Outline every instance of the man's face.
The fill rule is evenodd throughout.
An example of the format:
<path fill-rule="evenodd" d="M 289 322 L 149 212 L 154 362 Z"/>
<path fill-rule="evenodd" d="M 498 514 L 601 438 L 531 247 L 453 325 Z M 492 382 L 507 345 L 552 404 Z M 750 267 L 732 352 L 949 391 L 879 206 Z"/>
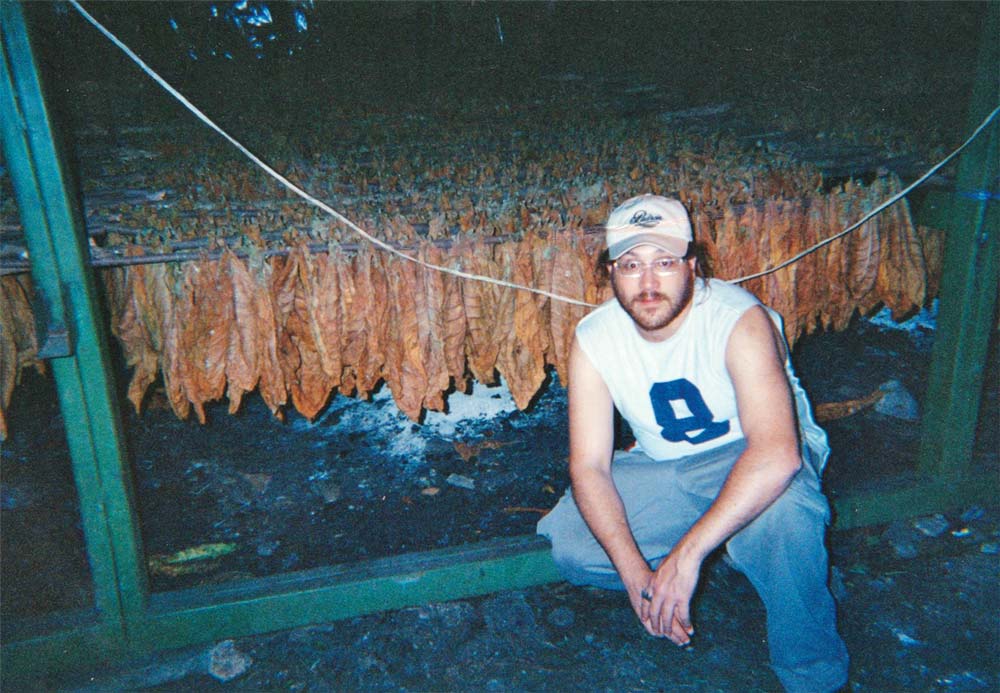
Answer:
<path fill-rule="evenodd" d="M 652 341 L 660 341 L 670 336 L 679 326 L 693 295 L 695 258 L 678 262 L 672 274 L 661 276 L 650 266 L 656 261 L 674 256 L 653 246 L 639 246 L 620 256 L 611 270 L 613 290 L 618 301 L 635 322 L 641 335 Z M 622 267 L 631 262 L 641 263 L 643 268 L 637 277 L 624 276 Z"/>

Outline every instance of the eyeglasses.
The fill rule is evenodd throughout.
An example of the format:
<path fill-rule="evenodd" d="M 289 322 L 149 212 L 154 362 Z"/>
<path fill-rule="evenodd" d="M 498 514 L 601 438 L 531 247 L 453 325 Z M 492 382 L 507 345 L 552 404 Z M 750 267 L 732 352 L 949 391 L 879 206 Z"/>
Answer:
<path fill-rule="evenodd" d="M 611 263 L 618 273 L 625 277 L 633 278 L 640 277 L 647 268 L 651 269 L 658 276 L 663 277 L 671 275 L 677 272 L 679 268 L 684 262 L 683 258 L 667 257 L 656 259 L 647 264 L 636 260 L 616 260 Z"/>

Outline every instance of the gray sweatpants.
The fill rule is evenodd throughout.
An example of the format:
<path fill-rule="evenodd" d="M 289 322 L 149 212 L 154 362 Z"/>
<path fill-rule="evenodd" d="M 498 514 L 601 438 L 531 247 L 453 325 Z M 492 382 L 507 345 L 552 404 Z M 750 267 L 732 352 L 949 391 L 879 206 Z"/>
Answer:
<path fill-rule="evenodd" d="M 756 519 L 731 537 L 725 546 L 736 567 L 748 577 L 766 606 L 770 655 L 773 668 L 787 691 L 831 691 L 845 685 L 849 655 L 835 628 L 835 605 L 827 585 L 828 562 L 823 540 L 830 511 L 809 458 L 803 468 L 783 494 Z M 641 552 L 654 569 L 679 539 L 710 506 L 746 444 L 742 440 L 710 451 L 676 460 L 655 461 L 640 452 L 616 452 L 612 467 L 613 480 L 624 504 L 630 528 Z M 596 540 L 578 510 L 569 489 L 553 510 L 538 523 L 538 532 L 552 541 L 554 561 L 568 581 L 619 590 L 625 589 L 607 555 Z"/>

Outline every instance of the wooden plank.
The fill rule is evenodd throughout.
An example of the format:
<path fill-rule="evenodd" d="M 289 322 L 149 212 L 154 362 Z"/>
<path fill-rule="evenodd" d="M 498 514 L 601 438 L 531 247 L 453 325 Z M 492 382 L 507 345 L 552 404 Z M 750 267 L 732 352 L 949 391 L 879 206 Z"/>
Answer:
<path fill-rule="evenodd" d="M 546 540 L 532 536 L 491 540 L 460 547 L 411 554 L 344 566 L 338 566 L 168 593 L 153 594 L 142 628 L 133 634 L 136 649 L 172 648 L 217 639 L 291 628 L 365 614 L 537 585 L 560 580 Z"/>
<path fill-rule="evenodd" d="M 65 612 L 41 619 L 23 620 L 15 624 L 5 621 L 3 628 L 3 644 L 0 686 L 3 690 L 20 691 L 41 690 L 38 677 L 43 676 L 50 677 L 78 667 L 106 665 L 122 660 L 126 655 L 118 627 L 107 620 L 101 621 L 93 610 L 69 613 Z"/>
<path fill-rule="evenodd" d="M 891 522 L 937 512 L 960 511 L 971 505 L 996 506 L 1000 496 L 1000 479 L 995 475 L 977 474 L 958 480 L 924 478 L 904 485 L 896 484 L 885 484 L 856 491 L 843 497 L 833 498 L 832 503 L 835 518 L 834 529 L 845 530 Z"/>

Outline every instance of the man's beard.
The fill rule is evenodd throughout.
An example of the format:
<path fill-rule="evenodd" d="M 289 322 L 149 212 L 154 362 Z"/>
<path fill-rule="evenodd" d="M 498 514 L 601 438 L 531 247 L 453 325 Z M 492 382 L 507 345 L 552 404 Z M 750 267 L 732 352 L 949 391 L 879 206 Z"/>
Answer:
<path fill-rule="evenodd" d="M 675 301 L 663 293 L 652 291 L 644 291 L 633 296 L 630 302 L 626 303 L 621 294 L 617 282 L 613 277 L 611 282 L 614 293 L 619 303 L 641 329 L 648 331 L 655 331 L 663 328 L 670 324 L 687 306 L 692 300 L 694 289 L 694 277 L 692 273 L 687 273 L 679 294 Z M 654 314 L 643 314 L 640 307 L 634 304 L 640 300 L 648 300 L 653 298 L 660 299 L 664 301 Z"/>

